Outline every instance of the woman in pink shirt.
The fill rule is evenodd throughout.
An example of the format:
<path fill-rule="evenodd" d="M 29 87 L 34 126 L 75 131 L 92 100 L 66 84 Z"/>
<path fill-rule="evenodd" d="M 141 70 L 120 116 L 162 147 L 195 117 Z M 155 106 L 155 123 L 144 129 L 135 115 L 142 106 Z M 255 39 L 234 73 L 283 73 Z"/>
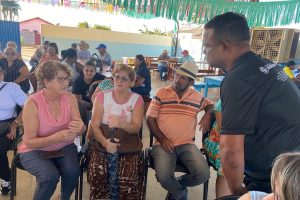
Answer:
<path fill-rule="evenodd" d="M 42 83 L 44 88 L 38 92 L 30 96 L 24 107 L 23 116 L 24 134 L 22 143 L 19 148 L 21 164 L 30 173 L 36 177 L 37 183 L 33 200 L 50 200 L 56 188 L 56 186 L 61 176 L 61 199 L 65 200 L 69 199 L 76 185 L 79 173 L 80 173 L 78 159 L 77 149 L 74 143 L 75 137 L 82 134 L 85 130 L 85 126 L 81 119 L 76 98 L 72 94 L 65 92 L 67 91 L 71 75 L 70 70 L 61 63 L 53 61 L 49 61 L 38 67 L 36 72 L 38 80 Z"/>
<path fill-rule="evenodd" d="M 142 168 L 140 159 L 142 148 L 141 140 L 138 134 L 142 126 L 144 109 L 142 97 L 138 94 L 131 92 L 130 89 L 133 85 L 135 81 L 135 73 L 133 69 L 126 65 L 122 64 L 116 66 L 113 72 L 114 83 L 114 87 L 111 91 L 101 92 L 96 96 L 92 113 L 92 117 L 90 125 L 93 132 L 93 138 L 91 141 L 89 166 L 88 167 L 88 174 L 90 186 L 90 199 L 142 199 L 143 189 L 143 182 L 140 171 Z M 112 164 L 117 164 L 116 168 L 112 169 Z M 111 157 L 118 157 L 112 162 Z M 112 181 L 112 176 L 118 180 Z"/>
<path fill-rule="evenodd" d="M 57 44 L 53 42 L 51 42 L 48 47 L 47 50 L 42 56 L 40 60 L 39 65 L 41 65 L 46 62 L 49 61 L 60 61 L 59 57 L 58 56 L 58 52 L 59 54 Z"/>

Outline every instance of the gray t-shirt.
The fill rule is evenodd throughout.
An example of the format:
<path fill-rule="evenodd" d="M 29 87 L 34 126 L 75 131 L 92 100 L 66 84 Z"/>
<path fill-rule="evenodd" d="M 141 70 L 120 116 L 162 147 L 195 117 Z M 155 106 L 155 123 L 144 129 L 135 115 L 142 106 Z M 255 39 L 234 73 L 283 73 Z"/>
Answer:
<path fill-rule="evenodd" d="M 89 60 L 91 56 L 91 53 L 87 50 L 79 50 L 77 53 L 77 55 L 78 59 L 83 60 Z"/>
<path fill-rule="evenodd" d="M 167 67 L 167 62 L 165 61 L 160 61 L 158 64 L 158 66 L 163 67 Z M 161 54 L 158 58 L 159 59 L 168 59 L 171 57 L 168 55 Z"/>

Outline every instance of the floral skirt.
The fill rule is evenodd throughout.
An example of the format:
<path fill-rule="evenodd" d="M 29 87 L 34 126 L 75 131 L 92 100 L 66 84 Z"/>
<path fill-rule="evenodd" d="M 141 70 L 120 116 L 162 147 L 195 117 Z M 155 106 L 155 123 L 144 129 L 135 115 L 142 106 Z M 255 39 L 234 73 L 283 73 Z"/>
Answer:
<path fill-rule="evenodd" d="M 206 137 L 203 143 L 203 146 L 206 150 L 208 154 L 209 158 L 208 158 L 209 160 L 214 166 L 217 170 L 217 174 L 219 175 L 223 175 L 221 166 L 220 155 L 220 136 L 218 132 L 213 128 L 207 138 Z"/>
<path fill-rule="evenodd" d="M 144 195 L 145 181 L 143 162 L 141 158 L 141 152 L 136 153 L 120 155 L 119 154 L 118 163 L 119 191 L 119 200 L 142 200 Z M 108 168 L 107 153 L 102 152 L 98 150 L 95 144 L 91 144 L 89 156 L 88 175 L 88 180 L 90 184 L 90 200 L 103 199 L 110 199 L 109 185 L 108 174 Z"/>

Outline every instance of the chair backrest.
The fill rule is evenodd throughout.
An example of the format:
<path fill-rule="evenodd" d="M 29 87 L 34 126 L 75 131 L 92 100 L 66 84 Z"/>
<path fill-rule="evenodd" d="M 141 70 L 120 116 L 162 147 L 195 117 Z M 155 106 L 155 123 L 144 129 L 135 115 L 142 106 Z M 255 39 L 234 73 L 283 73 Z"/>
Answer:
<path fill-rule="evenodd" d="M 228 195 L 230 196 L 226 196 L 215 199 L 216 200 L 236 200 L 240 198 L 240 196 L 232 195 Z"/>

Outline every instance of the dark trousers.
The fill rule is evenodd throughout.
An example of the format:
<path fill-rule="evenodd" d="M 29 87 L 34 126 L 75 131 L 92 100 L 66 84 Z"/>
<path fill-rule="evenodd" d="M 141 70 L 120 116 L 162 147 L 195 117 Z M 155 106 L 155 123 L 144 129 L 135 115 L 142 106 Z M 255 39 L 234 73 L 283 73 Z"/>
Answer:
<path fill-rule="evenodd" d="M 35 176 L 37 181 L 36 186 L 35 193 L 33 199 L 36 200 L 50 200 L 55 190 L 61 176 L 61 200 L 69 200 L 72 193 L 77 183 L 80 172 L 79 166 L 77 148 L 73 143 L 60 149 L 65 155 L 61 157 L 44 159 L 41 154 L 41 151 L 37 150 L 32 151 L 20 154 L 21 163 L 26 170 L 31 174 Z"/>
<path fill-rule="evenodd" d="M 10 181 L 10 171 L 8 159 L 7 155 L 7 151 L 8 151 L 11 144 L 12 144 L 13 140 L 9 140 L 5 135 L 4 137 L 0 137 L 0 178 L 5 181 Z"/>

